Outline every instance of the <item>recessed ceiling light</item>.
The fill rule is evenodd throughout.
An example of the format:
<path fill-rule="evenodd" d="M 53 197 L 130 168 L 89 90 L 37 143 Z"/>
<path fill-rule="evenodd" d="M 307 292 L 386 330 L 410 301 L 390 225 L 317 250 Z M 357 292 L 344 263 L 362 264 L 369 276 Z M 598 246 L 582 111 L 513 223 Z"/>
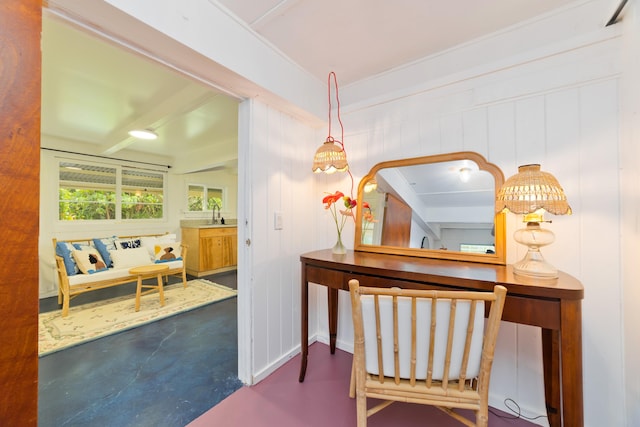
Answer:
<path fill-rule="evenodd" d="M 154 140 L 158 138 L 158 134 L 155 132 L 151 130 L 145 129 L 141 129 L 143 130 L 137 129 L 139 130 L 132 130 L 128 132 L 129 135 L 135 138 L 147 140 Z"/>

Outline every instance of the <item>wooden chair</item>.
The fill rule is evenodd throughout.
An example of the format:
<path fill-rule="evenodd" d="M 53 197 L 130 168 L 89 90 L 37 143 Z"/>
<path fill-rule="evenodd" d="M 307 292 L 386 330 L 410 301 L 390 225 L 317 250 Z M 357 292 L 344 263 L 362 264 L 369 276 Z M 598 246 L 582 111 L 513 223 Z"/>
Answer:
<path fill-rule="evenodd" d="M 468 426 L 488 426 L 488 395 L 490 375 L 496 342 L 507 289 L 498 285 L 491 292 L 417 290 L 393 288 L 380 288 L 360 287 L 358 280 L 349 280 L 354 328 L 354 354 L 350 392 L 351 397 L 357 397 L 357 426 L 366 427 L 368 417 L 396 401 L 433 405 L 437 407 Z M 475 423 L 452 410 L 456 408 L 473 410 L 476 416 Z M 371 409 L 367 409 L 367 397 L 385 400 Z M 484 322 L 485 302 L 491 303 L 488 321 Z"/>

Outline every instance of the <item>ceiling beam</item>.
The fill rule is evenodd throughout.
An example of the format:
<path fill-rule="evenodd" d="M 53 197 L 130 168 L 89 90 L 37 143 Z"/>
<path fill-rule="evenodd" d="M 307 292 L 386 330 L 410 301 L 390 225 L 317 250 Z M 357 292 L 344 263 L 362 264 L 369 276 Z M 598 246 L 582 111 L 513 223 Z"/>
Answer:
<path fill-rule="evenodd" d="M 127 147 L 136 142 L 136 139 L 128 135 L 128 131 L 134 129 L 149 129 L 158 133 L 162 139 L 162 127 L 174 119 L 200 107 L 218 95 L 207 88 L 194 85 L 188 85 L 179 90 L 175 91 L 158 103 L 155 98 L 147 104 L 136 108 L 141 114 L 137 115 L 119 126 L 109 133 L 101 144 L 102 155 L 110 155 Z"/>

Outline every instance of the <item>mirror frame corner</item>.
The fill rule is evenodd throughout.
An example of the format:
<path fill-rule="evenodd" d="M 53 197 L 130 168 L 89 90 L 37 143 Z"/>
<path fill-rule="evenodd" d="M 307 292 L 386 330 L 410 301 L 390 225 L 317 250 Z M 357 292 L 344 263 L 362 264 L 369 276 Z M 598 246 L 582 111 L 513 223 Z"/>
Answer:
<path fill-rule="evenodd" d="M 376 164 L 371 169 L 359 182 L 357 196 L 357 204 L 354 250 L 357 251 L 438 259 L 475 262 L 489 264 L 506 265 L 506 215 L 503 211 L 494 214 L 495 238 L 495 254 L 480 254 L 455 251 L 445 251 L 429 249 L 396 247 L 397 246 L 366 245 L 361 243 L 362 239 L 362 218 L 363 210 L 361 205 L 364 193 L 364 187 L 367 182 L 375 177 L 379 169 L 462 160 L 470 160 L 475 162 L 479 168 L 492 174 L 495 182 L 495 189 L 494 198 L 504 183 L 504 175 L 500 168 L 494 164 L 490 163 L 481 155 L 475 152 L 464 151 L 458 152 L 387 161 Z"/>

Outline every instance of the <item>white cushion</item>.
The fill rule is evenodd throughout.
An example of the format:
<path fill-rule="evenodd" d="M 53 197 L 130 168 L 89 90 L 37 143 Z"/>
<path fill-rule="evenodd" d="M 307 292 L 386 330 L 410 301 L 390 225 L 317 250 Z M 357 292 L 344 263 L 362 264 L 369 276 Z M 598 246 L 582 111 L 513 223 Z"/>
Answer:
<path fill-rule="evenodd" d="M 113 264 L 113 268 L 116 269 L 131 268 L 139 266 L 151 264 L 152 262 L 147 249 L 143 247 L 138 248 L 109 251 Z"/>
<path fill-rule="evenodd" d="M 418 299 L 416 310 L 416 379 L 426 379 L 430 333 L 431 311 L 432 305 L 430 300 Z M 410 378 L 411 354 L 411 305 L 410 298 L 398 296 L 398 315 L 400 378 Z M 434 349 L 433 379 L 439 380 L 443 378 L 449 319 L 450 315 L 450 300 L 438 300 L 436 307 L 436 325 Z M 379 296 L 383 367 L 385 376 L 394 376 L 394 364 L 393 313 L 391 296 Z M 365 338 L 366 371 L 372 374 L 378 374 L 378 358 L 375 319 L 374 297 L 370 295 L 361 297 Z M 470 301 L 457 300 L 452 355 L 448 379 L 455 379 L 459 377 L 466 336 L 466 331 L 470 310 Z M 473 378 L 479 375 L 484 327 L 484 302 L 477 302 L 471 348 L 466 377 Z"/>
<path fill-rule="evenodd" d="M 170 233 L 168 234 L 162 235 L 157 237 L 157 242 L 162 243 L 172 243 L 177 241 L 177 235 L 174 233 Z"/>
<path fill-rule="evenodd" d="M 129 273 L 129 268 L 123 268 L 117 269 L 113 267 L 95 274 L 79 274 L 68 277 L 70 286 L 81 285 L 103 280 L 114 280 L 120 278 L 131 276 Z M 183 260 L 173 261 L 163 264 L 169 266 L 169 270 L 179 269 L 183 267 Z M 132 276 L 131 281 L 135 281 L 137 276 Z"/>

